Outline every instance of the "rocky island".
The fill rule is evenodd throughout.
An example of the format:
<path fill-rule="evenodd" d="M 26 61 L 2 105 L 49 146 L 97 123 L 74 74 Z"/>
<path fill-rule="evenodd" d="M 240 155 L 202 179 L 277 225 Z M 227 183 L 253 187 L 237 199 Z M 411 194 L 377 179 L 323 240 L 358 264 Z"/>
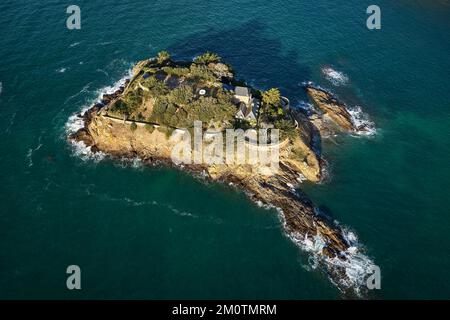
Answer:
<path fill-rule="evenodd" d="M 160 52 L 158 57 L 139 62 L 134 68 L 132 77 L 115 93 L 103 95 L 103 99 L 80 116 L 85 126 L 68 137 L 70 141 L 84 144 L 94 152 L 102 152 L 112 157 L 133 159 L 138 158 L 148 165 L 164 165 L 183 169 L 210 180 L 230 184 L 242 190 L 254 201 L 260 204 L 278 208 L 286 233 L 292 240 L 318 258 L 319 263 L 337 286 L 345 292 L 359 292 L 360 283 L 352 278 L 348 270 L 358 250 L 352 240 L 338 224 L 322 213 L 301 192 L 298 187 L 303 180 L 318 182 L 322 179 L 323 162 L 319 153 L 321 137 L 324 133 L 338 130 L 348 132 L 358 130 L 344 104 L 340 102 L 329 92 L 309 85 L 304 88 L 317 109 L 312 115 L 291 107 L 288 98 L 282 96 L 277 88 L 263 91 L 251 87 L 236 79 L 232 67 L 222 61 L 216 54 L 206 53 L 190 61 L 174 61 L 167 52 Z M 246 162 L 219 162 L 209 163 L 190 161 L 181 164 L 173 162 L 173 151 L 187 133 L 195 134 L 199 129 L 202 136 L 210 135 L 223 137 L 228 129 L 252 131 L 256 137 L 263 132 L 277 132 L 279 137 L 263 148 L 254 144 L 252 139 L 246 136 L 244 149 L 233 149 L 232 156 L 242 153 L 246 155 L 254 151 L 261 152 L 261 148 L 270 149 L 275 146 L 278 159 L 276 168 L 266 164 Z M 208 150 L 208 138 L 201 141 L 204 150 Z M 200 129 L 195 127 L 195 121 L 201 121 Z M 221 153 L 213 152 L 215 156 L 226 157 Z"/>

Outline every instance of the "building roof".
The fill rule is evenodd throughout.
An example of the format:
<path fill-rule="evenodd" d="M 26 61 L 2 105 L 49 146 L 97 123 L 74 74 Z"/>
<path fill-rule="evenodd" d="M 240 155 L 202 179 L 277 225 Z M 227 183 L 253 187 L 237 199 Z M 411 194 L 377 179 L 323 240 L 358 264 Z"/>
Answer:
<path fill-rule="evenodd" d="M 249 88 L 245 87 L 241 87 L 237 86 L 235 89 L 235 95 L 240 96 L 250 97 L 250 93 Z"/>
<path fill-rule="evenodd" d="M 242 113 L 244 116 L 245 118 L 248 114 L 248 113 L 251 109 L 246 107 L 248 106 L 244 103 L 242 102 L 240 103 L 239 104 L 239 109 Z"/>
<path fill-rule="evenodd" d="M 249 119 L 247 118 L 252 118 L 256 119 L 256 114 L 257 110 L 253 107 L 248 105 L 245 103 L 241 102 L 239 105 L 238 111 L 237 113 L 238 117 L 240 112 L 244 118 Z"/>

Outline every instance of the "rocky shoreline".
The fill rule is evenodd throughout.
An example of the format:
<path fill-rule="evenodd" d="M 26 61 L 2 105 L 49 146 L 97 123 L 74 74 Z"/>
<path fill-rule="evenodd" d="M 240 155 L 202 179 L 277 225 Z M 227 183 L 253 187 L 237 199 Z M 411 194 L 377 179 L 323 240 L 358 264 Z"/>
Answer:
<path fill-rule="evenodd" d="M 300 115 L 296 118 L 303 135 L 302 141 L 306 141 L 308 154 L 303 161 L 305 165 L 300 168 L 298 164 L 281 157 L 279 172 L 270 176 L 263 176 L 255 173 L 255 169 L 248 166 L 204 165 L 188 165 L 178 166 L 174 164 L 165 149 L 168 146 L 152 145 L 152 141 L 160 141 L 154 137 L 157 133 L 149 135 L 140 129 L 134 135 L 128 135 L 119 124 L 114 123 L 102 116 L 102 110 L 113 101 L 122 95 L 130 81 L 129 80 L 113 94 L 105 94 L 101 102 L 96 104 L 81 116 L 85 127 L 68 136 L 69 141 L 81 142 L 93 152 L 102 152 L 113 158 L 120 159 L 140 159 L 144 165 L 158 165 L 186 170 L 196 176 L 201 176 L 210 181 L 230 184 L 243 191 L 255 202 L 278 209 L 287 235 L 300 246 L 315 246 L 314 253 L 322 266 L 333 282 L 345 293 L 360 293 L 360 284 L 349 278 L 345 266 L 351 263 L 353 245 L 347 238 L 343 229 L 328 217 L 319 212 L 312 202 L 297 190 L 299 183 L 299 176 L 304 175 L 311 181 L 318 182 L 321 176 L 320 156 L 311 151 L 317 142 L 314 137 L 327 128 L 322 119 L 315 119 L 322 122 L 319 129 L 314 121 Z M 344 105 L 321 90 L 313 87 L 305 87 L 308 93 L 316 104 L 344 131 L 356 130 Z"/>
<path fill-rule="evenodd" d="M 322 136 L 328 136 L 343 132 L 348 133 L 367 133 L 373 130 L 370 125 L 372 124 L 367 122 L 360 124 L 356 123 L 354 117 L 350 114 L 348 106 L 344 103 L 336 98 L 332 93 L 324 89 L 314 86 L 310 84 L 306 84 L 304 87 L 305 91 L 315 107 L 314 113 L 309 118 L 310 120 L 320 132 Z"/>

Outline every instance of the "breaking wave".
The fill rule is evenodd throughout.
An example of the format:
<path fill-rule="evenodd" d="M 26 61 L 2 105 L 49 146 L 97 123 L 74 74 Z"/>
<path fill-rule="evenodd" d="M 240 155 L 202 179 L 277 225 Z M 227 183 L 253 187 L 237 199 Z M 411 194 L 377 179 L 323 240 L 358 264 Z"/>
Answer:
<path fill-rule="evenodd" d="M 122 86 L 125 84 L 126 80 L 132 77 L 132 69 L 129 69 L 126 73 L 121 79 L 111 86 L 107 86 L 96 91 L 97 96 L 86 104 L 87 105 L 82 106 L 81 110 L 71 115 L 66 123 L 65 128 L 66 136 L 73 134 L 84 127 L 84 123 L 83 116 L 87 110 L 91 108 L 94 103 L 101 101 L 103 94 L 111 94 L 117 91 Z M 88 160 L 92 160 L 96 162 L 103 160 L 106 156 L 106 154 L 102 152 L 97 152 L 95 153 L 91 151 L 91 147 L 86 146 L 84 142 L 80 141 L 71 141 L 71 146 L 73 147 L 73 151 L 74 155 L 80 158 L 85 161 Z M 80 93 L 87 91 L 87 86 L 85 86 Z"/>
<path fill-rule="evenodd" d="M 330 67 L 323 67 L 322 69 L 322 73 L 324 74 L 326 79 L 336 86 L 346 85 L 348 83 L 349 79 L 347 75 L 346 75 L 342 72 L 337 71 Z"/>
<path fill-rule="evenodd" d="M 353 123 L 357 129 L 356 133 L 354 134 L 365 136 L 371 136 L 375 135 L 377 131 L 375 125 L 375 123 L 369 118 L 368 114 L 365 113 L 360 106 L 357 105 L 352 108 L 347 108 L 352 118 Z"/>
<path fill-rule="evenodd" d="M 309 255 L 305 268 L 310 271 L 319 269 L 325 265 L 326 267 L 324 271 L 329 271 L 328 276 L 329 280 L 344 294 L 350 290 L 353 291 L 356 295 L 361 297 L 367 289 L 366 280 L 373 272 L 376 266 L 372 259 L 364 254 L 365 249 L 359 241 L 357 235 L 351 230 L 345 227 L 341 228 L 343 237 L 349 246 L 345 252 L 341 252 L 341 257 L 330 258 L 323 254 L 322 251 L 326 245 L 326 241 L 319 235 L 312 236 L 312 235 L 296 233 L 289 233 L 285 231 L 286 236 L 298 246 L 298 248 Z M 283 210 L 270 204 L 265 204 L 260 201 L 254 201 L 258 206 L 267 210 L 276 210 L 284 230 L 287 230 Z M 334 224 L 339 225 L 336 220 Z"/>
<path fill-rule="evenodd" d="M 315 88 L 329 92 L 330 90 L 326 88 L 319 85 L 312 81 L 304 81 L 297 84 L 302 87 L 309 86 L 311 86 Z"/>
<path fill-rule="evenodd" d="M 285 233 L 301 250 L 309 254 L 307 266 L 304 266 L 309 270 L 315 270 L 324 264 L 327 270 L 332 271 L 329 274 L 329 279 L 340 291 L 344 293 L 351 289 L 357 296 L 362 296 L 366 288 L 366 283 L 368 276 L 372 274 L 376 266 L 372 260 L 364 253 L 364 249 L 354 232 L 346 228 L 342 228 L 342 233 L 344 238 L 350 246 L 345 252 L 341 252 L 342 256 L 341 258 L 338 257 L 330 258 L 322 253 L 322 251 L 326 245 L 326 241 L 319 235 L 311 236 L 307 234 L 293 233 Z M 282 209 L 276 208 L 283 225 L 285 228 L 286 223 Z"/>
<path fill-rule="evenodd" d="M 353 123 L 357 129 L 353 134 L 359 136 L 374 136 L 377 132 L 375 124 L 370 118 L 368 114 L 363 111 L 361 106 L 357 105 L 353 107 L 346 106 L 347 111 L 349 112 L 352 118 Z M 309 116 L 313 113 L 316 108 L 313 104 L 303 101 L 299 101 L 298 108 L 302 109 Z M 310 81 L 306 81 L 298 84 L 301 86 L 311 86 L 318 89 L 323 90 L 331 94 L 335 94 L 328 89 L 314 83 Z"/>

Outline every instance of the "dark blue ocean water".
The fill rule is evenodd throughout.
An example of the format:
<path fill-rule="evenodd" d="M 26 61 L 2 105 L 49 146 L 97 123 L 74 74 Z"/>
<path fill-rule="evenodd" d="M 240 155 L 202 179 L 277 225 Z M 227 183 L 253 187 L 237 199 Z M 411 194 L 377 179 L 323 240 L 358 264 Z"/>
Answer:
<path fill-rule="evenodd" d="M 101 91 L 123 77 L 134 63 L 167 48 L 178 59 L 190 58 L 206 50 L 215 51 L 233 65 L 240 76 L 261 89 L 276 86 L 296 104 L 307 99 L 298 84 L 310 80 L 330 89 L 351 106 L 359 105 L 376 125 L 378 133 L 372 137 L 340 137 L 324 143 L 324 154 L 329 163 L 330 179 L 321 185 L 304 185 L 303 190 L 324 210 L 357 235 L 367 254 L 382 270 L 382 289 L 375 295 L 382 298 L 450 298 L 450 240 L 450 170 L 449 166 L 450 84 L 450 1 L 376 1 L 382 10 L 382 30 L 370 32 L 366 27 L 366 9 L 373 1 L 358 0 L 338 1 L 219 1 L 76 1 L 81 8 L 82 30 L 71 31 L 66 28 L 66 9 L 71 3 L 64 1 L 3 0 L 0 5 L 0 132 L 0 298 L 250 298 L 339 299 L 342 295 L 321 271 L 311 269 L 308 259 L 285 235 L 275 212 L 262 209 L 249 202 L 243 194 L 221 185 L 206 185 L 181 172 L 81 159 L 65 141 L 69 117 L 92 103 Z M 78 264 L 82 271 L 82 291 L 71 292 L 66 289 L 66 266 Z M 321 70 L 330 67 L 348 76 L 348 83 L 337 86 L 327 80 Z"/>

